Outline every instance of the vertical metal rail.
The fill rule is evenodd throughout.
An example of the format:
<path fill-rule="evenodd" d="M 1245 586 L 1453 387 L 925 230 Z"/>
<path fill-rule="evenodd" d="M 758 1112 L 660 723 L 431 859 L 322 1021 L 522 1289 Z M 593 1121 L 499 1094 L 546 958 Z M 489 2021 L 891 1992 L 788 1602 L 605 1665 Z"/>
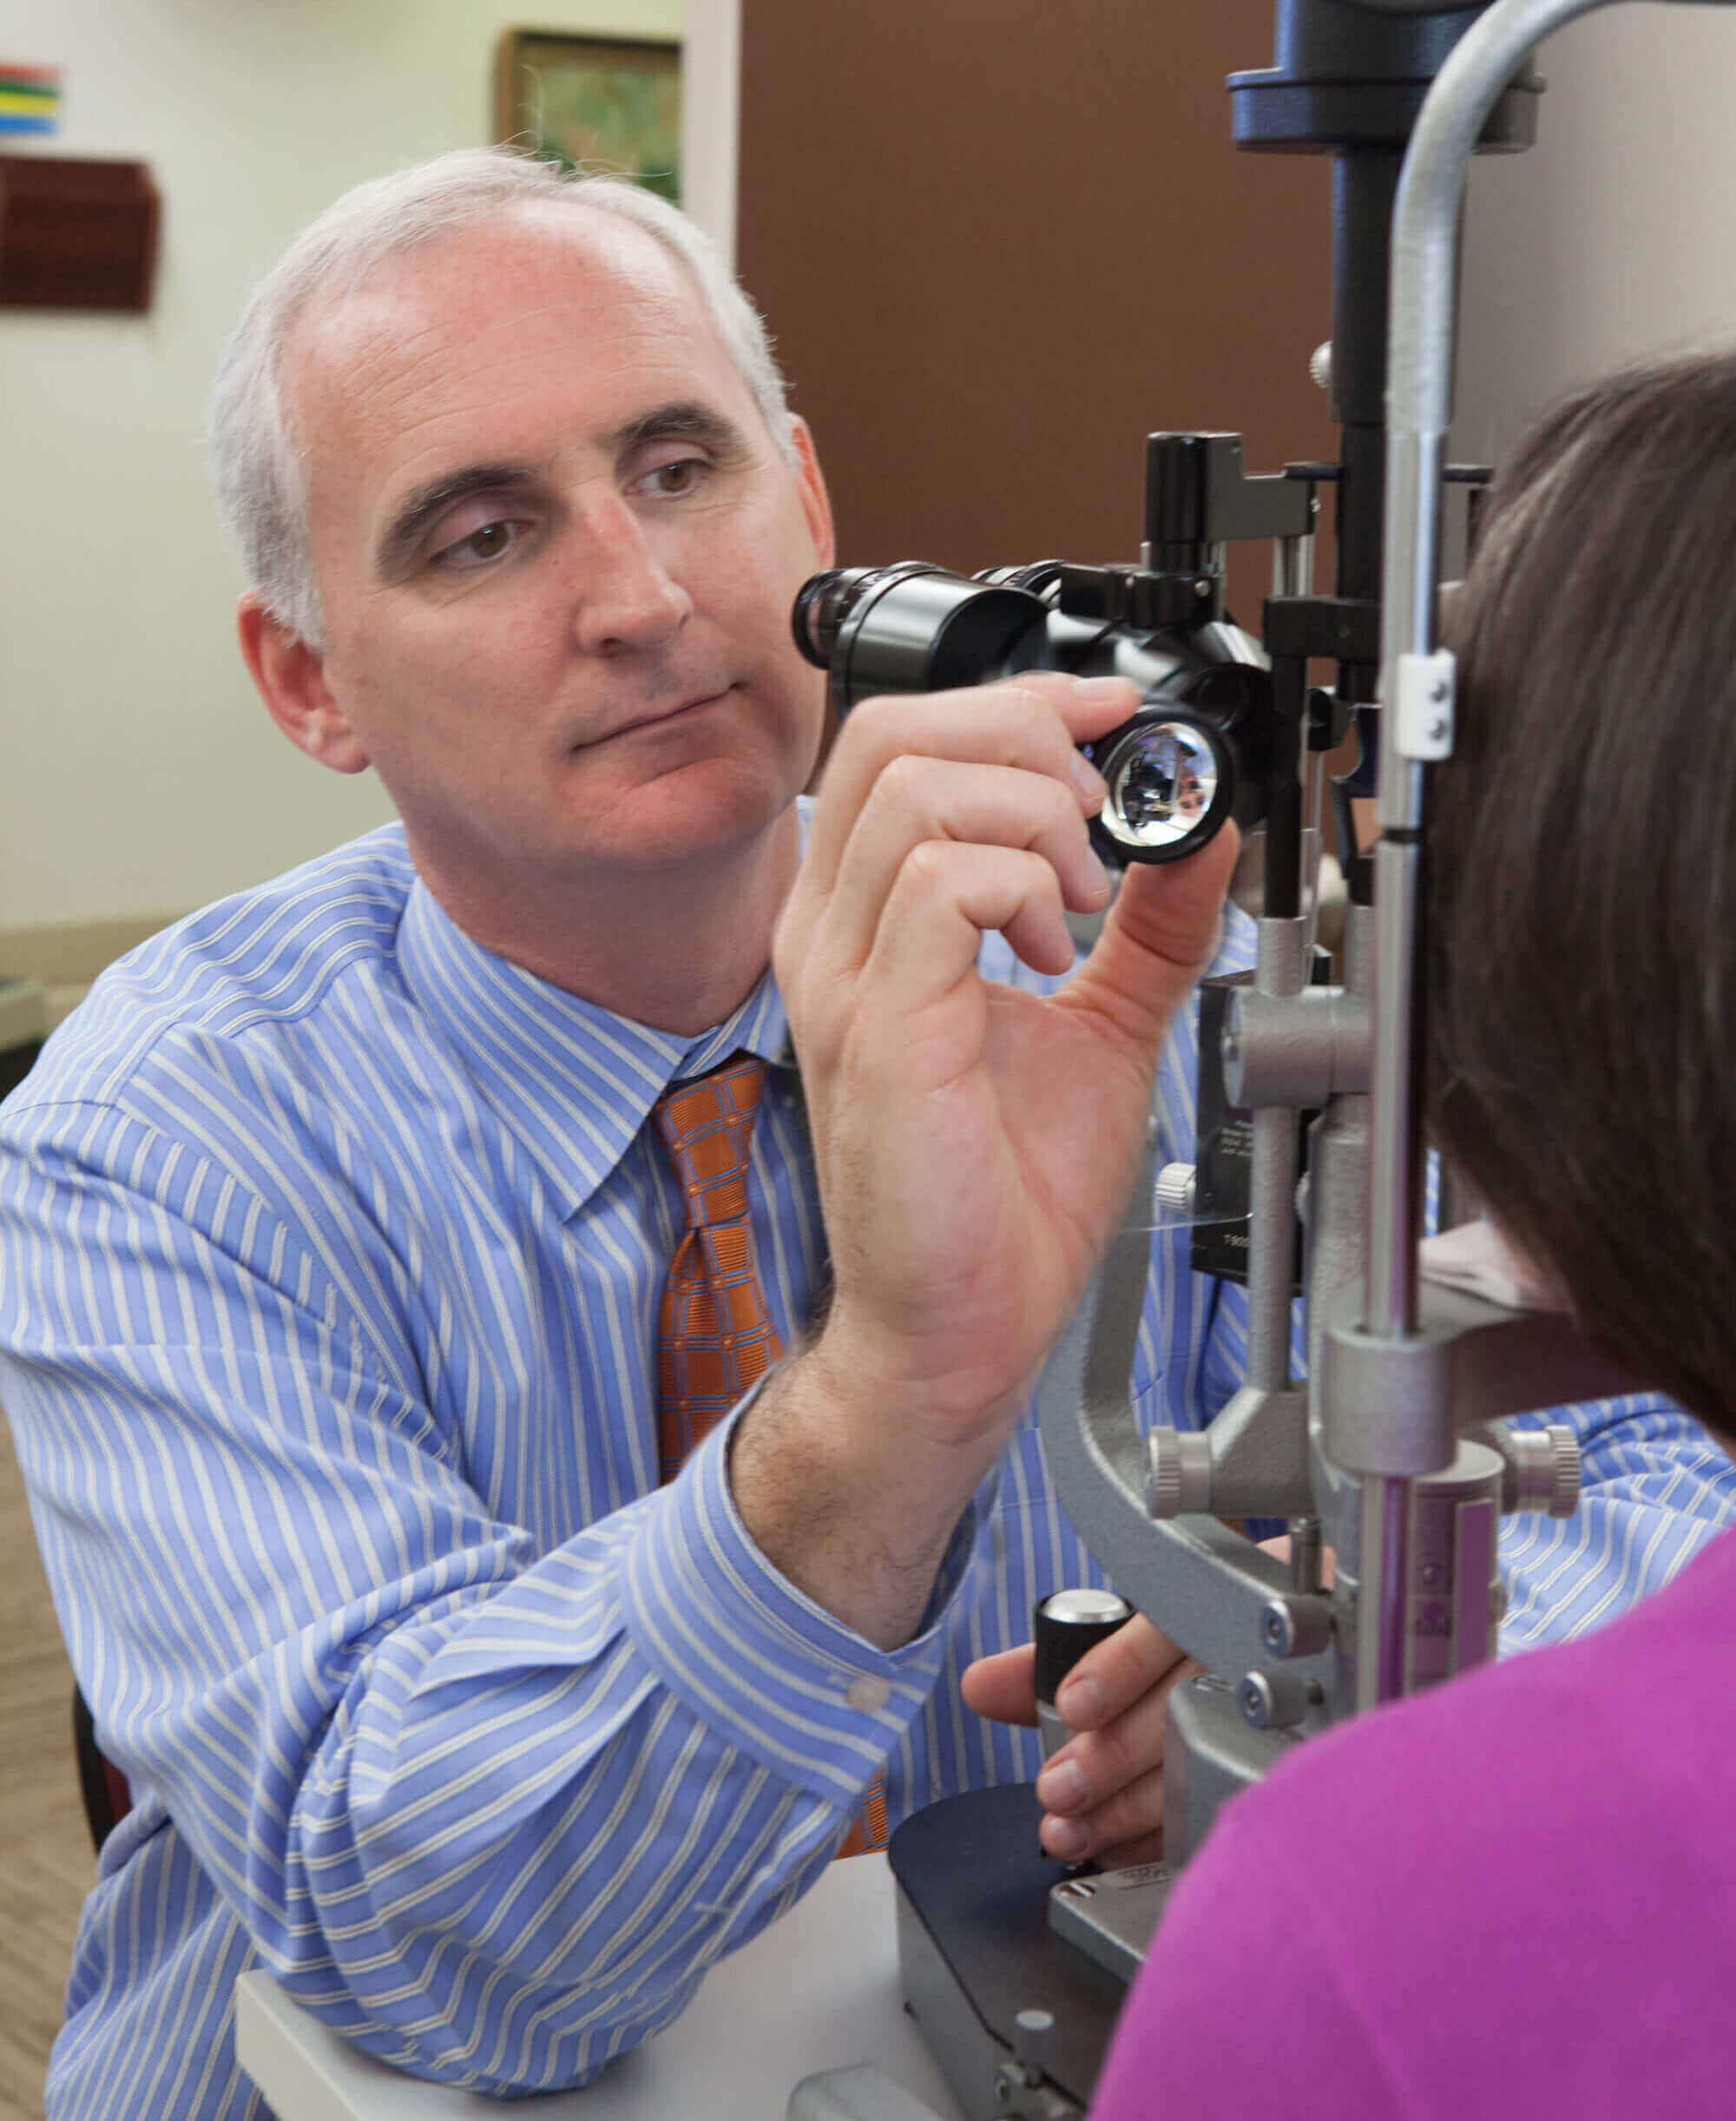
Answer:
<path fill-rule="evenodd" d="M 1609 0 L 1497 0 L 1453 48 L 1426 99 L 1411 136 L 1394 206 L 1391 254 L 1382 622 L 1382 700 L 1397 701 L 1399 658 L 1434 651 L 1442 472 L 1450 418 L 1459 218 L 1467 169 L 1479 135 L 1504 87 L 1543 36 Z M 1402 752 L 1389 710 L 1381 748 L 1375 887 L 1378 927 L 1365 1330 L 1397 1343 L 1415 1336 L 1423 1175 L 1421 1093 L 1424 766 Z M 1404 1690 L 1410 1481 L 1449 1464 L 1453 1448 L 1444 1406 L 1417 1426 L 1408 1474 L 1363 1474 L 1363 1611 L 1358 1631 L 1358 1698 L 1366 1707 Z"/>

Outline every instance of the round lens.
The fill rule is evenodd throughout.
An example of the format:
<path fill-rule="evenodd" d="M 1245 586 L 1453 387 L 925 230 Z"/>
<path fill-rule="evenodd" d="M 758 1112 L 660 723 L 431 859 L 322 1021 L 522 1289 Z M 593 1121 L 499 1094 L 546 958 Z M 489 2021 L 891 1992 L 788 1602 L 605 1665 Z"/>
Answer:
<path fill-rule="evenodd" d="M 1156 720 L 1134 724 L 1098 765 L 1110 792 L 1101 814 L 1102 825 L 1117 843 L 1131 850 L 1170 846 L 1196 829 L 1212 809 L 1218 794 L 1219 766 L 1215 753 L 1197 725 Z"/>

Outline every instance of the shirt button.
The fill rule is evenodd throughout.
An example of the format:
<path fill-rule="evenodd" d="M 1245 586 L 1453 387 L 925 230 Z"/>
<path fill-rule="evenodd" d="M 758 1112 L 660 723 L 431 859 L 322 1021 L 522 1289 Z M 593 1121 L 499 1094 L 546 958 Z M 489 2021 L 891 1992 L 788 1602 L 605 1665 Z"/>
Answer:
<path fill-rule="evenodd" d="M 891 1688 L 890 1682 L 879 1676 L 860 1676 L 851 1683 L 845 1693 L 845 1703 L 852 1709 L 867 1712 L 878 1711 L 884 1707 L 890 1696 Z"/>

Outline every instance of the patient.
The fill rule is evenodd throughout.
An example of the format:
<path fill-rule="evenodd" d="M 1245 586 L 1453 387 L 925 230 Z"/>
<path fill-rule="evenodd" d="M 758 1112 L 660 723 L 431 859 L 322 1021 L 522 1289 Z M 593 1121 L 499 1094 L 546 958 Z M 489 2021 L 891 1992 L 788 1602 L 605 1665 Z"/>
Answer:
<path fill-rule="evenodd" d="M 1542 423 L 1501 479 L 1455 628 L 1461 682 L 1457 745 L 1434 791 L 1430 978 L 1435 1118 L 1443 1145 L 1588 1331 L 1728 1435 L 1736 1373 L 1736 1101 L 1731 1089 L 1736 947 L 1736 356 L 1629 373 L 1585 392 Z M 1726 1532 L 1666 1591 L 1599 1634 L 1500 1665 L 1315 1739 L 1225 1815 L 1184 1878 L 1129 2004 L 1100 2085 L 1095 2121 L 1292 2112 L 1334 2117 L 1725 2117 L 1736 2111 L 1736 1532 Z"/>

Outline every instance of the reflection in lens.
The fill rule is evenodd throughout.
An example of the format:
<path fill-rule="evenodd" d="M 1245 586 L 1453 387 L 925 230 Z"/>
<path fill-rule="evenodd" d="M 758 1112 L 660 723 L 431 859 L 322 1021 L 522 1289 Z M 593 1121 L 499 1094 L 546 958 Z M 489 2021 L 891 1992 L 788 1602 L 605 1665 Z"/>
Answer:
<path fill-rule="evenodd" d="M 1174 844 L 1193 830 L 1211 807 L 1217 793 L 1218 765 L 1210 747 L 1198 728 L 1174 721 L 1151 721 L 1134 726 L 1099 764 L 1110 792 L 1101 813 L 1102 823 L 1117 841 L 1130 846 L 1150 847 Z"/>

